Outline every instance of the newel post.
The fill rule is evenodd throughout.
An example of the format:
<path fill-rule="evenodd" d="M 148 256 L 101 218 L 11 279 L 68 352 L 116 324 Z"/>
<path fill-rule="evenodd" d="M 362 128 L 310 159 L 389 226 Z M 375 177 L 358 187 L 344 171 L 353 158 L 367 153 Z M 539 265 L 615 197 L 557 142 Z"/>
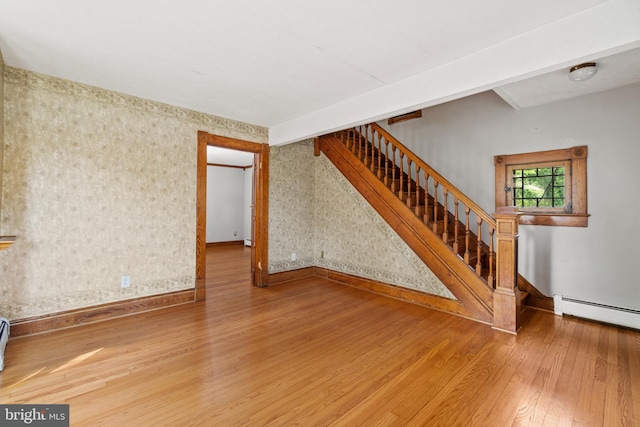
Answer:
<path fill-rule="evenodd" d="M 518 241 L 518 215 L 515 211 L 507 213 L 496 213 L 497 256 L 496 283 L 493 300 L 494 321 L 493 328 L 516 334 L 520 326 L 521 307 L 520 294 L 517 287 Z"/>

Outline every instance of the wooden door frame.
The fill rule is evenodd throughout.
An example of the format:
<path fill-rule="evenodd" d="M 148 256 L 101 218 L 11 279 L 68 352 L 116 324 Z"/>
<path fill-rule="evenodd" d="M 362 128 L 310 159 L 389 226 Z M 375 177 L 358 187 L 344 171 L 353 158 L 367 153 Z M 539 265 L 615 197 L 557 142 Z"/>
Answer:
<path fill-rule="evenodd" d="M 196 223 L 196 270 L 195 301 L 206 299 L 206 193 L 207 179 L 207 145 L 254 153 L 258 167 L 254 172 L 254 179 L 256 183 L 254 207 L 255 211 L 255 240 L 251 244 L 256 246 L 251 261 L 253 274 L 252 281 L 255 286 L 264 287 L 268 286 L 268 191 L 269 169 L 269 145 L 216 135 L 198 130 L 197 165 Z"/>

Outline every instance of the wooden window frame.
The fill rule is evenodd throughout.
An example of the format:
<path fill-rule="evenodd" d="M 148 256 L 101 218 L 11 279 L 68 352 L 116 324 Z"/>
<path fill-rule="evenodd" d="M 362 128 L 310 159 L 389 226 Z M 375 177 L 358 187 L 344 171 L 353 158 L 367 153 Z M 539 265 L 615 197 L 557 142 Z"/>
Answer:
<path fill-rule="evenodd" d="M 570 148 L 519 154 L 494 156 L 495 174 L 495 200 L 496 212 L 500 213 L 518 211 L 520 224 L 533 225 L 588 227 L 587 200 L 587 146 L 579 146 Z M 569 203 L 562 208 L 526 208 L 510 206 L 510 199 L 505 188 L 512 186 L 510 179 L 512 169 L 528 169 L 545 166 L 550 164 L 565 164 L 565 197 L 569 199 Z"/>

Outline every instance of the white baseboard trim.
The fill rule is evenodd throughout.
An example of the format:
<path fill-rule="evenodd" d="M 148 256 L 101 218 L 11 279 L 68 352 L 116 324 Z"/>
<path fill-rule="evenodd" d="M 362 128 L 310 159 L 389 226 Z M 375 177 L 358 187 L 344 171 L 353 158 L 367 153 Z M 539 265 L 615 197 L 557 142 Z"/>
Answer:
<path fill-rule="evenodd" d="M 588 319 L 636 329 L 640 329 L 640 311 L 578 300 L 556 294 L 554 297 L 554 311 L 556 315 L 562 315 L 566 314 Z"/>

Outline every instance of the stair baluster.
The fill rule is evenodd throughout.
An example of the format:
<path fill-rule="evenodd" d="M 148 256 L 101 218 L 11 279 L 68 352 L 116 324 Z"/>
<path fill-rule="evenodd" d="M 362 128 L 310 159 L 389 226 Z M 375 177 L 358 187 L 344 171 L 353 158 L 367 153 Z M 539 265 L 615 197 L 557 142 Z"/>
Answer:
<path fill-rule="evenodd" d="M 385 139 L 385 165 L 384 180 L 384 184 L 388 187 L 390 186 L 389 181 L 389 141 Z"/>
<path fill-rule="evenodd" d="M 490 236 L 489 243 L 490 241 L 489 248 L 489 274 L 487 280 L 488 284 L 491 288 L 495 288 L 494 277 L 494 265 L 495 261 L 494 242 L 494 234 L 495 230 L 493 227 L 489 227 L 489 232 Z"/>
<path fill-rule="evenodd" d="M 431 174 L 428 167 L 410 155 L 406 149 L 389 137 L 383 129 L 374 124 L 357 126 L 339 137 L 351 152 L 399 198 L 439 236 L 457 255 L 461 255 L 465 263 L 471 267 L 476 274 L 484 279 L 491 288 L 495 288 L 495 263 L 496 255 L 494 251 L 495 228 L 487 215 L 471 207 L 467 201 L 452 191 L 452 186 L 435 172 Z M 488 246 L 482 240 L 482 226 L 486 223 L 489 230 Z M 476 216 L 477 226 L 477 235 L 471 231 L 470 220 L 472 212 Z M 465 224 L 461 223 L 459 212 L 461 201 L 465 214 Z M 453 211 L 449 212 L 449 194 L 453 196 Z M 460 231 L 463 226 L 465 230 L 464 243 L 461 242 Z M 475 259 L 470 258 L 472 249 L 475 254 Z M 448 239 L 453 233 L 453 241 Z M 465 245 L 461 254 L 461 244 Z M 429 195 L 431 187 L 433 196 Z"/>
<path fill-rule="evenodd" d="M 378 179 L 382 179 L 382 141 L 382 136 L 379 132 L 377 133 L 378 139 L 378 158 L 377 175 Z"/>
<path fill-rule="evenodd" d="M 376 124 L 357 126 L 343 133 L 346 137 L 337 134 L 338 140 L 364 164 L 367 169 L 388 188 L 429 228 L 439 237 L 459 260 L 461 258 L 469 269 L 462 275 L 473 273 L 484 282 L 486 288 L 502 292 L 499 304 L 493 299 L 494 310 L 506 313 L 508 302 L 518 295 L 517 289 L 512 290 L 514 281 L 508 271 L 517 273 L 515 262 L 515 244 L 517 244 L 517 215 L 500 220 L 516 232 L 508 232 L 496 226 L 496 220 L 382 128 Z M 517 321 L 511 312 L 508 319 L 502 314 L 493 316 L 495 327 L 512 331 L 517 330 Z M 476 296 L 483 301 L 484 307 L 491 303 L 491 295 L 476 289 Z M 472 214 L 478 224 L 475 236 L 470 227 Z M 482 239 L 484 225 L 488 231 L 487 244 Z M 464 225 L 460 216 L 461 204 L 465 214 Z M 449 194 L 453 195 L 453 205 L 450 213 Z M 483 317 L 482 311 L 478 307 L 477 315 Z M 459 235 L 464 227 L 464 239 Z M 496 270 L 496 262 L 501 270 Z M 452 233 L 452 242 L 448 241 Z M 473 250 L 474 258 L 470 258 Z M 410 223 L 404 223 L 411 228 Z"/>
<path fill-rule="evenodd" d="M 349 136 L 351 141 L 350 148 L 351 152 L 355 155 L 357 150 L 356 143 L 356 139 L 357 133 L 355 132 L 350 132 Z"/>
<path fill-rule="evenodd" d="M 369 166 L 368 161 L 369 163 L 369 159 L 368 155 L 369 151 L 369 147 L 370 145 L 368 141 L 369 141 L 368 135 L 369 125 L 365 125 L 364 128 L 364 156 L 361 158 L 365 166 Z"/>
<path fill-rule="evenodd" d="M 470 264 L 470 249 L 469 251 L 470 243 L 470 237 L 471 233 L 470 228 L 470 208 L 467 206 L 465 206 L 465 213 L 466 217 L 465 222 L 465 248 L 464 259 L 465 263 Z"/>
<path fill-rule="evenodd" d="M 435 180 L 434 181 L 434 193 L 433 197 L 434 201 L 433 214 L 433 224 L 432 228 L 434 232 L 434 233 L 438 234 L 438 192 L 439 182 Z"/>
<path fill-rule="evenodd" d="M 392 144 L 391 145 L 391 171 L 392 175 L 391 182 L 391 191 L 393 191 L 397 196 L 398 192 L 398 184 L 396 184 L 396 169 L 398 168 L 396 165 L 396 146 Z"/>
<path fill-rule="evenodd" d="M 425 205 L 424 218 L 424 222 L 426 226 L 429 226 L 430 221 L 429 220 L 430 205 L 429 202 L 429 180 L 430 176 L 427 170 L 424 171 L 425 177 Z"/>
<path fill-rule="evenodd" d="M 443 195 L 444 217 L 444 230 L 442 236 L 443 241 L 448 244 L 448 221 L 449 217 L 448 204 L 448 189 L 445 187 L 443 187 Z"/>
<path fill-rule="evenodd" d="M 420 206 L 421 202 L 420 195 L 420 174 L 421 170 L 420 166 L 416 163 L 416 181 L 415 196 L 416 204 L 414 212 L 416 216 L 420 216 Z"/>
<path fill-rule="evenodd" d="M 405 156 L 404 152 L 403 152 L 399 150 L 399 181 L 400 179 L 399 186 L 398 196 L 402 201 L 404 193 L 403 192 L 405 187 L 404 176 L 405 176 L 404 171 L 404 156 Z"/>
<path fill-rule="evenodd" d="M 370 157 L 369 170 L 373 173 L 375 173 L 376 166 L 375 157 L 376 153 L 375 138 L 375 129 L 371 128 L 371 141 Z"/>
<path fill-rule="evenodd" d="M 476 274 L 481 275 L 482 271 L 482 267 L 481 260 L 482 262 L 481 251 L 481 244 L 482 240 L 481 236 L 482 232 L 482 220 L 478 215 L 477 220 L 477 226 L 478 224 L 477 230 L 476 237 L 477 235 L 476 246 L 477 257 L 476 270 Z"/>
<path fill-rule="evenodd" d="M 459 232 L 459 216 L 458 212 L 459 208 L 459 202 L 458 198 L 454 195 L 454 235 L 453 250 L 458 256 L 459 254 L 459 240 L 458 242 L 459 236 L 458 237 Z"/>
<path fill-rule="evenodd" d="M 407 180 L 407 197 L 406 204 L 410 209 L 412 206 L 412 188 L 411 186 L 412 182 L 411 175 L 412 165 L 412 161 L 411 159 L 407 157 L 407 170 L 408 168 L 407 175 L 408 175 Z"/>

